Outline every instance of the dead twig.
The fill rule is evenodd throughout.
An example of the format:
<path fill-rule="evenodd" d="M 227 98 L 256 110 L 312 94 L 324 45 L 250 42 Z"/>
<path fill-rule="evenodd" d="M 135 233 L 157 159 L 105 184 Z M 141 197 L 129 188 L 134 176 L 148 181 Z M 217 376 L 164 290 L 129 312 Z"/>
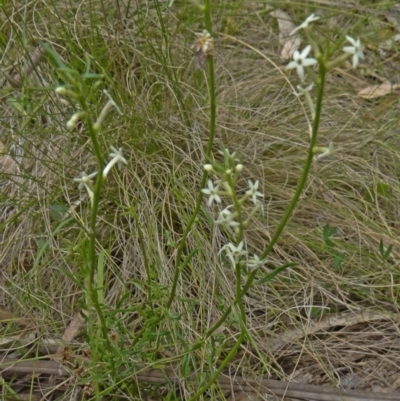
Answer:
<path fill-rule="evenodd" d="M 263 379 L 259 381 L 249 380 L 239 377 L 232 378 L 222 375 L 218 381 L 220 387 L 224 390 L 240 391 L 272 394 L 278 396 L 291 397 L 301 399 L 311 399 L 317 401 L 398 401 L 400 398 L 400 393 L 386 394 L 388 393 L 373 393 L 360 390 L 346 390 L 333 387 L 293 383 L 283 381 Z M 72 374 L 64 366 L 55 361 L 21 361 L 16 359 L 6 358 L 0 362 L 0 370 L 11 372 L 19 372 L 36 374 L 40 373 L 45 374 L 53 374 L 61 377 L 65 377 Z M 177 385 L 181 384 L 183 380 L 173 369 L 168 368 L 163 371 L 159 370 L 145 369 L 133 375 L 138 381 L 150 383 L 167 384 L 170 382 Z M 198 383 L 194 374 L 184 379 L 186 383 Z"/>

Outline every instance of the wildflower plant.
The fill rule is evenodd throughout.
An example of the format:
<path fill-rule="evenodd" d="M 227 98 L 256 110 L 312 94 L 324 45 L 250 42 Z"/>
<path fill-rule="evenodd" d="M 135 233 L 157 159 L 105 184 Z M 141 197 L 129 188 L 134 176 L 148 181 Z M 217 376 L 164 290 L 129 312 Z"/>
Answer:
<path fill-rule="evenodd" d="M 119 169 L 128 163 L 123 154 L 122 148 L 111 147 L 110 160 L 104 165 L 104 158 L 99 141 L 99 133 L 107 116 L 113 109 L 122 115 L 122 112 L 107 90 L 102 90 L 107 99 L 96 119 L 92 120 L 88 99 L 94 99 L 99 92 L 98 87 L 104 83 L 101 75 L 90 72 L 90 58 L 86 60 L 86 71 L 82 74 L 65 66 L 56 52 L 45 44 L 44 49 L 48 57 L 52 61 L 65 84 L 55 89 L 56 94 L 69 99 L 73 106 L 79 110 L 70 117 L 66 124 L 68 130 L 74 129 L 80 120 L 84 126 L 89 136 L 92 149 L 97 161 L 97 170 L 88 174 L 83 170 L 79 177 L 73 178 L 80 191 L 85 190 L 90 200 L 91 212 L 89 225 L 87 231 L 88 236 L 86 258 L 86 265 L 81 266 L 84 279 L 85 306 L 88 325 L 87 337 L 90 345 L 92 368 L 95 372 L 99 360 L 105 357 L 100 355 L 100 347 L 99 338 L 102 337 L 109 355 L 110 371 L 115 373 L 116 367 L 112 356 L 115 350 L 109 335 L 109 326 L 103 310 L 103 295 L 102 282 L 97 278 L 103 276 L 103 272 L 100 268 L 100 258 L 96 250 L 96 225 L 99 208 L 99 204 L 103 183 L 113 167 L 117 165 Z M 94 379 L 94 393 L 99 395 L 99 382 Z M 95 319 L 99 320 L 98 327 L 95 326 Z"/>
<path fill-rule="evenodd" d="M 307 181 L 314 155 L 318 161 L 335 153 L 332 140 L 327 147 L 317 146 L 317 136 L 319 129 L 326 76 L 332 69 L 344 63 L 347 59 L 352 58 L 353 69 L 365 58 L 360 40 L 346 35 L 346 39 L 352 46 L 344 46 L 340 55 L 336 56 L 337 48 L 333 49 L 320 42 L 319 37 L 312 34 L 312 24 L 320 18 L 312 14 L 290 34 L 304 33 L 310 43 L 301 51 L 295 51 L 291 62 L 286 66 L 286 70 L 295 70 L 300 82 L 296 95 L 304 97 L 311 115 L 312 126 L 308 151 L 303 171 L 294 195 L 274 233 L 269 243 L 261 254 L 250 257 L 246 248 L 245 230 L 254 215 L 262 209 L 263 194 L 260 190 L 260 181 L 248 181 L 248 188 L 241 196 L 237 189 L 240 173 L 244 170 L 235 153 L 225 149 L 221 152 L 224 163 L 209 163 L 205 165 L 200 198 L 204 195 L 208 196 L 208 206 L 222 205 L 226 199 L 229 203 L 219 212 L 215 222 L 230 233 L 231 240 L 219 251 L 220 255 L 225 254 L 235 272 L 236 280 L 236 293 L 234 301 L 225 309 L 220 318 L 207 332 L 203 341 L 210 337 L 231 315 L 235 316 L 240 328 L 240 333 L 231 350 L 206 383 L 202 385 L 190 399 L 192 401 L 201 395 L 217 380 L 218 376 L 236 354 L 241 344 L 249 335 L 246 329 L 246 317 L 243 298 L 251 286 L 267 282 L 292 264 L 289 263 L 278 267 L 265 276 L 256 280 L 260 270 L 278 240 L 299 200 Z M 210 109 L 210 141 L 213 137 L 215 125 L 215 102 L 213 58 L 208 56 L 209 67 Z M 207 32 L 212 32 L 209 0 L 204 2 L 204 9 Z M 246 220 L 243 215 L 244 203 L 250 201 L 253 205 Z M 246 279 L 242 286 L 243 266 L 246 266 Z M 207 175 L 217 176 L 216 180 L 209 180 L 206 187 Z M 206 157 L 211 160 L 210 147 L 208 147 Z M 312 92 L 315 86 L 317 100 L 313 99 Z M 198 44 L 196 51 L 201 51 Z"/>

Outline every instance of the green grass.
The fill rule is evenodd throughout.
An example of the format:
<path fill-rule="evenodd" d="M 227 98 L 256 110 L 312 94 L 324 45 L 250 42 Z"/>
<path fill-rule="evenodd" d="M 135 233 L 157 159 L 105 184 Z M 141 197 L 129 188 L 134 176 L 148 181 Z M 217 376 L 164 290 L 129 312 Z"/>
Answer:
<path fill-rule="evenodd" d="M 35 323 L 26 330 L 14 318 L 1 319 L 0 338 L 20 337 L 21 342 L 34 332 L 36 339 L 28 346 L 19 342 L 18 358 L 30 360 L 47 358 L 40 346 L 45 339 L 62 339 L 72 317 L 88 313 L 87 321 L 74 335 L 66 363 L 76 374 L 62 389 L 54 390 L 57 399 L 67 399 L 74 388 L 94 385 L 93 399 L 152 396 L 158 399 L 193 399 L 224 363 L 229 371 L 251 378 L 266 377 L 310 382 L 337 383 L 336 369 L 348 369 L 367 380 L 368 370 L 345 359 L 346 349 L 357 350 L 362 346 L 341 333 L 291 341 L 283 350 L 273 349 L 273 339 L 288 331 L 306 328 L 327 314 L 353 310 L 377 310 L 397 312 L 400 291 L 398 203 L 400 198 L 397 93 L 371 101 L 357 97 L 357 90 L 396 76 L 396 44 L 385 54 L 379 52 L 380 40 L 396 30 L 385 18 L 390 2 L 368 1 L 353 9 L 308 2 L 262 2 L 226 1 L 212 2 L 211 19 L 215 44 L 214 69 L 216 112 L 215 138 L 210 149 L 212 159 L 223 162 L 219 151 L 223 146 L 237 152 L 244 169 L 236 186 L 240 194 L 247 190 L 247 180 L 260 180 L 264 214 L 257 214 L 243 234 L 249 253 L 261 255 L 270 243 L 294 195 L 305 165 L 310 138 L 308 127 L 309 114 L 305 102 L 292 93 L 298 82 L 295 72 L 287 72 L 281 60 L 278 25 L 266 5 L 282 7 L 298 25 L 313 11 L 322 16 L 314 26 L 320 40 L 336 42 L 343 33 L 362 39 L 367 60 L 355 71 L 346 63 L 328 74 L 316 146 L 326 146 L 333 140 L 337 154 L 312 163 L 306 185 L 287 224 L 264 265 L 255 274 L 256 281 L 283 264 L 294 263 L 270 280 L 252 288 L 212 336 L 205 336 L 236 298 L 238 273 L 218 253 L 235 235 L 216 225 L 218 206 L 207 207 L 206 197 L 199 205 L 198 215 L 193 215 L 205 178 L 203 172 L 213 120 L 209 91 L 211 69 L 197 70 L 193 44 L 205 27 L 204 14 L 191 2 L 177 1 L 168 9 L 167 2 L 106 0 L 82 2 L 5 2 L 2 6 L 2 71 L 12 77 L 21 72 L 21 85 L 14 89 L 5 77 L 2 82 L 0 139 L 11 160 L 9 169 L 0 163 L 0 252 L 2 307 Z M 82 102 L 56 95 L 53 89 L 68 82 L 68 74 L 50 60 L 49 53 L 26 74 L 29 57 L 42 42 L 48 44 L 68 68 L 83 75 L 90 59 L 90 72 L 104 76 L 96 89 L 93 80 L 81 81 Z M 100 157 L 107 164 L 110 146 L 121 147 L 129 164 L 120 170 L 114 168 L 103 183 L 98 180 L 98 211 L 94 213 L 85 191 L 80 192 L 72 178 L 98 170 Z M 188 381 L 185 394 L 173 386 L 147 385 L 134 379 L 144 367 L 178 367 L 183 375 L 196 373 L 196 386 Z M 108 99 L 101 91 L 106 88 L 124 113 L 110 112 L 98 133 L 91 127 Z M 371 351 L 381 337 L 364 338 L 365 355 L 373 355 L 378 362 L 387 357 L 398 364 L 398 356 Z M 67 131 L 67 120 L 85 106 L 90 118 Z M 224 399 L 219 386 L 210 386 L 198 399 Z M 8 378 L 5 399 L 11 399 L 15 378 Z M 381 322 L 379 332 L 392 335 L 391 322 Z M 32 377 L 23 391 L 35 391 L 37 383 Z M 324 235 L 327 225 L 336 229 L 334 235 Z M 77 366 L 86 366 L 83 376 L 77 375 Z M 241 274 L 242 286 L 249 275 Z M 390 255 L 383 252 L 392 245 Z"/>

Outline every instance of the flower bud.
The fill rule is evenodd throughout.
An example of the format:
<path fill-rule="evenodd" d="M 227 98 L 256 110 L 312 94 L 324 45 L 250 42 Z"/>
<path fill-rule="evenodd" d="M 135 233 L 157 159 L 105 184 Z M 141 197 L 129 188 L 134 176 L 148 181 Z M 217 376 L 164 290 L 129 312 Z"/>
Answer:
<path fill-rule="evenodd" d="M 79 95 L 76 93 L 64 87 L 60 86 L 55 89 L 56 94 L 64 96 L 68 96 L 75 99 L 78 99 Z"/>
<path fill-rule="evenodd" d="M 67 123 L 66 126 L 68 130 L 72 130 L 76 125 L 80 118 L 83 117 L 84 113 L 85 112 L 78 112 L 74 114 Z"/>

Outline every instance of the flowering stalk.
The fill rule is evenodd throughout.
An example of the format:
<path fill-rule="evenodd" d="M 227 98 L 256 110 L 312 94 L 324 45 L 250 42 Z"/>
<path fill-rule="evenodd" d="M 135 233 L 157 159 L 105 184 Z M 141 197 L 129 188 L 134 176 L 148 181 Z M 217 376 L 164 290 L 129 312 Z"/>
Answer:
<path fill-rule="evenodd" d="M 321 81 L 319 88 L 316 109 L 316 114 L 313 123 L 313 127 L 308 154 L 303 173 L 295 193 L 277 229 L 268 246 L 259 258 L 256 254 L 248 265 L 250 272 L 243 288 L 240 287 L 241 275 L 237 273 L 240 271 L 240 266 L 236 266 L 236 297 L 233 303 L 228 306 L 220 318 L 208 331 L 203 339 L 203 342 L 213 334 L 226 320 L 233 311 L 234 305 L 238 305 L 241 313 L 239 318 L 241 330 L 239 337 L 231 350 L 221 363 L 219 367 L 213 374 L 206 384 L 204 384 L 188 401 L 193 401 L 206 391 L 217 379 L 220 374 L 230 361 L 233 359 L 241 344 L 245 340 L 247 333 L 245 322 L 245 315 L 243 316 L 244 310 L 242 312 L 243 298 L 252 285 L 257 274 L 257 270 L 270 253 L 279 238 L 289 219 L 299 199 L 304 187 L 311 167 L 318 130 L 322 106 L 322 102 L 326 71 L 321 60 L 319 77 Z M 240 249 L 234 249 L 234 251 L 242 251 L 239 244 Z"/>
<path fill-rule="evenodd" d="M 88 232 L 89 239 L 88 244 L 88 250 L 85 254 L 87 263 L 83 268 L 84 282 L 88 322 L 88 337 L 91 349 L 91 361 L 94 372 L 98 369 L 98 361 L 103 358 L 98 353 L 100 345 L 99 338 L 103 337 L 106 349 L 110 356 L 109 360 L 111 372 L 115 375 L 116 369 L 113 355 L 114 347 L 110 340 L 106 321 L 103 311 L 102 303 L 98 300 L 98 290 L 95 283 L 95 275 L 97 270 L 96 237 L 96 223 L 98 214 L 101 188 L 105 177 L 114 164 L 122 165 L 127 163 L 122 155 L 122 151 L 112 147 L 113 153 L 111 154 L 112 160 L 106 168 L 106 175 L 103 170 L 104 164 L 98 138 L 98 132 L 104 119 L 113 106 L 120 112 L 118 107 L 106 91 L 108 101 L 101 111 L 95 124 L 91 121 L 87 100 L 92 98 L 95 91 L 102 82 L 98 74 L 85 74 L 81 75 L 76 71 L 66 68 L 55 51 L 46 45 L 44 49 L 50 58 L 63 74 L 68 83 L 67 88 L 63 87 L 56 88 L 56 93 L 76 100 L 81 110 L 74 114 L 67 123 L 67 129 L 73 129 L 80 119 L 85 126 L 90 137 L 93 151 L 96 158 L 99 174 L 96 172 L 89 174 L 82 172 L 80 177 L 74 179 L 79 185 L 80 190 L 85 189 L 91 202 L 91 213 Z M 95 392 L 99 394 L 99 382 L 95 379 Z M 96 314 L 99 320 L 99 329 L 96 328 L 94 322 Z M 88 79 L 98 79 L 91 85 L 86 84 Z M 89 58 L 86 71 L 90 70 Z M 92 181 L 93 177 L 97 177 L 94 186 Z"/>
<path fill-rule="evenodd" d="M 87 175 L 84 171 L 79 178 L 73 180 L 79 183 L 80 190 L 86 189 L 91 202 L 91 215 L 88 232 L 89 238 L 87 257 L 87 264 L 82 268 L 84 279 L 85 297 L 87 312 L 88 336 L 91 352 L 91 363 L 94 373 L 98 369 L 97 365 L 100 358 L 98 352 L 99 346 L 97 330 L 95 326 L 95 316 L 98 316 L 100 329 L 103 337 L 106 341 L 105 346 L 111 356 L 113 347 L 109 339 L 106 321 L 102 308 L 98 300 L 98 293 L 94 283 L 97 259 L 95 246 L 96 240 L 96 221 L 98 212 L 99 200 L 99 196 L 103 178 L 102 174 L 97 174 L 96 184 L 92 191 L 92 179 L 97 173 Z M 77 101 L 81 110 L 80 112 L 74 114 L 67 124 L 67 129 L 72 129 L 79 119 L 83 122 L 87 128 L 100 171 L 104 168 L 99 145 L 97 139 L 89 113 L 89 109 L 86 102 L 86 98 L 90 90 L 86 84 L 85 79 L 76 72 L 69 70 L 65 72 L 65 66 L 55 51 L 48 46 L 43 47 L 47 54 L 57 67 L 66 73 L 65 77 L 72 89 L 67 89 L 63 87 L 58 87 L 55 92 L 60 95 L 69 97 Z M 94 382 L 94 393 L 99 394 L 99 383 L 97 379 Z M 111 370 L 114 374 L 116 370 L 112 360 L 111 359 Z"/>
<path fill-rule="evenodd" d="M 245 339 L 249 335 L 246 326 L 246 317 L 244 305 L 244 294 L 241 287 L 242 277 L 243 262 L 246 261 L 246 267 L 250 272 L 255 271 L 266 262 L 255 254 L 252 259 L 248 260 L 248 253 L 244 246 L 244 231 L 250 220 L 262 206 L 261 202 L 256 198 L 265 196 L 258 190 L 259 182 L 248 181 L 249 188 L 239 200 L 236 191 L 236 185 L 238 181 L 239 173 L 244 169 L 241 164 L 234 165 L 236 162 L 234 151 L 231 155 L 226 148 L 222 153 L 224 157 L 224 166 L 217 165 L 215 169 L 210 165 L 203 166 L 207 172 L 213 172 L 221 179 L 217 180 L 224 185 L 225 191 L 224 195 L 229 197 L 233 204 L 222 210 L 216 223 L 228 229 L 234 229 L 236 246 L 230 242 L 221 249 L 220 254 L 223 250 L 235 271 L 236 283 L 236 296 L 234 302 L 227 308 L 218 321 L 205 335 L 202 341 L 203 342 L 213 334 L 217 328 L 221 326 L 232 312 L 240 327 L 240 333 L 235 343 L 230 351 L 220 364 L 217 370 L 212 374 L 210 378 L 188 401 L 193 401 L 209 388 L 217 379 L 220 374 L 223 370 L 234 357 Z M 242 212 L 243 203 L 249 199 L 254 205 L 246 221 L 243 221 Z M 221 204 L 221 199 L 215 197 L 215 194 L 209 189 L 204 189 L 203 192 L 209 195 L 209 203 L 216 202 Z M 194 346 L 199 347 L 201 343 Z"/>
<path fill-rule="evenodd" d="M 319 67 L 318 77 L 313 81 L 317 83 L 317 100 L 314 107 L 310 94 L 311 86 L 305 89 L 299 88 L 299 92 L 305 96 L 311 112 L 312 118 L 312 125 L 311 136 L 307 156 L 302 175 L 293 197 L 271 240 L 261 256 L 254 255 L 253 259 L 247 262 L 247 266 L 250 272 L 242 289 L 237 290 L 236 297 L 233 304 L 228 306 L 218 321 L 208 330 L 203 341 L 214 333 L 225 321 L 234 309 L 235 305 L 241 306 L 243 298 L 254 282 L 255 277 L 257 273 L 257 269 L 266 259 L 278 240 L 299 200 L 307 180 L 315 152 L 323 152 L 317 156 L 318 159 L 328 156 L 334 152 L 332 143 L 327 147 L 317 147 L 316 145 L 322 109 L 322 103 L 327 69 L 333 67 L 323 59 L 322 54 L 318 51 L 316 57 Z M 246 337 L 246 333 L 245 326 L 241 326 L 241 332 L 236 342 L 231 351 L 223 361 L 220 366 L 207 383 L 199 389 L 196 393 L 189 401 L 193 401 L 211 386 L 215 381 L 219 374 L 235 354 L 241 343 Z M 305 80 L 304 68 L 316 64 L 312 61 L 305 61 L 310 49 L 306 48 L 306 50 L 296 55 L 297 59 L 289 68 L 296 68 L 299 77 L 302 82 Z M 359 59 L 363 59 L 359 41 L 355 41 L 347 38 L 353 44 L 353 48 L 344 48 L 345 54 L 339 58 L 343 61 L 352 56 L 353 58 L 353 66 L 357 64 Z M 239 255 L 242 250 L 242 242 L 239 246 L 234 248 L 230 247 L 231 255 Z M 250 191 L 246 192 L 247 198 L 252 191 L 252 195 L 257 196 L 257 189 L 253 183 Z M 277 274 L 289 265 L 277 267 L 272 273 Z M 309 21 L 316 20 L 311 17 Z M 239 281 L 240 277 L 235 277 Z"/>
<path fill-rule="evenodd" d="M 177 249 L 175 263 L 175 268 L 172 286 L 169 298 L 166 304 L 166 309 L 170 308 L 175 297 L 177 285 L 181 269 L 180 268 L 182 261 L 182 253 L 186 245 L 186 240 L 196 219 L 201 207 L 203 198 L 203 192 L 200 192 L 193 212 L 183 233 Z M 214 140 L 216 124 L 216 103 L 215 88 L 214 65 L 213 54 L 208 54 L 206 58 L 208 63 L 208 74 L 207 74 L 209 94 L 209 108 L 210 112 L 209 129 L 209 134 L 207 147 L 205 155 L 207 160 L 211 158 L 211 153 Z M 212 22 L 211 15 L 210 0 L 205 0 L 203 10 L 205 20 L 206 30 L 212 36 Z M 204 170 L 200 185 L 203 189 L 207 181 L 208 171 Z"/>
<path fill-rule="evenodd" d="M 315 109 L 313 104 L 309 105 L 312 115 L 312 129 L 307 158 L 305 164 L 301 178 L 291 201 L 284 215 L 268 245 L 262 254 L 259 259 L 264 260 L 270 253 L 280 236 L 298 202 L 307 180 L 312 163 L 313 157 L 316 152 L 322 152 L 317 156 L 317 160 L 335 153 L 332 141 L 328 147 L 317 147 L 316 143 L 322 109 L 322 104 L 326 75 L 329 70 L 343 62 L 350 57 L 352 57 L 353 68 L 357 67 L 360 59 L 364 59 L 364 54 L 361 49 L 361 44 L 359 39 L 355 40 L 349 36 L 345 36 L 352 46 L 343 47 L 345 54 L 340 56 L 335 60 L 331 62 L 324 60 L 318 46 L 313 40 L 311 41 L 319 67 L 319 73 L 316 80 L 318 93 Z M 298 76 L 302 83 L 305 78 L 303 66 L 314 65 L 313 61 L 304 62 L 310 49 L 307 46 L 304 51 L 295 55 L 294 62 L 289 63 L 287 69 L 296 68 Z M 253 283 L 257 270 L 253 270 L 249 275 L 240 295 L 235 301 L 239 301 L 241 297 L 245 295 Z M 308 23 L 317 20 L 312 14 L 298 29 L 305 29 L 308 37 L 311 38 L 308 28 Z M 305 89 L 301 88 L 300 92 L 306 96 L 307 103 L 312 102 L 309 92 L 313 86 L 310 86 Z M 207 334 L 211 334 L 223 322 L 221 318 L 209 331 Z M 227 310 L 223 317 L 228 316 Z"/>
<path fill-rule="evenodd" d="M 240 317 L 244 326 L 246 323 L 246 317 L 244 304 L 241 296 L 240 298 L 241 288 L 241 283 L 242 269 L 240 261 L 240 256 L 246 256 L 246 252 L 242 250 L 243 246 L 244 226 L 242 215 L 242 207 L 240 202 L 236 195 L 235 186 L 235 182 L 229 174 L 227 174 L 227 182 L 230 187 L 232 191 L 231 196 L 233 203 L 234 208 L 237 215 L 238 225 L 236 232 L 236 241 L 238 245 L 235 247 L 230 243 L 228 244 L 230 251 L 227 256 L 231 258 L 235 270 L 236 282 L 236 295 L 238 299 L 238 305 L 240 312 Z M 240 346 L 240 343 L 237 343 L 237 346 Z"/>

